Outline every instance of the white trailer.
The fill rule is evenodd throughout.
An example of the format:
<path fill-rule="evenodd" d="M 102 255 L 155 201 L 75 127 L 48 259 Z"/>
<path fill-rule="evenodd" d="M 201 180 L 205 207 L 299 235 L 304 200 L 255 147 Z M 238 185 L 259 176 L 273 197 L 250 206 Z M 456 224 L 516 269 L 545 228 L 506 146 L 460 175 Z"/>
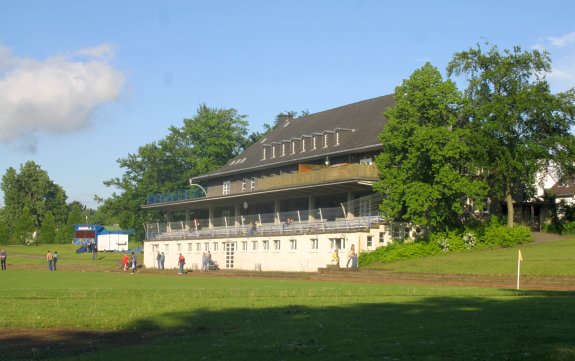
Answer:
<path fill-rule="evenodd" d="M 128 234 L 111 233 L 109 234 L 99 234 L 97 238 L 97 243 L 98 251 L 128 251 Z"/>

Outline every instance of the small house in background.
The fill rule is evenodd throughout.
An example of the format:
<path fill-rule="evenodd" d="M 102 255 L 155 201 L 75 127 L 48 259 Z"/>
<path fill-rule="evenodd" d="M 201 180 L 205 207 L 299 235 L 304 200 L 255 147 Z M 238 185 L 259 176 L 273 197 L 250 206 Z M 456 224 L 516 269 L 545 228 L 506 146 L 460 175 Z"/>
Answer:
<path fill-rule="evenodd" d="M 79 247 L 76 253 L 91 252 L 96 246 L 98 251 L 128 251 L 128 244 L 129 236 L 133 231 L 115 230 L 107 230 L 104 226 L 89 224 L 79 224 L 74 226 L 75 228 L 73 243 L 81 246 Z"/>

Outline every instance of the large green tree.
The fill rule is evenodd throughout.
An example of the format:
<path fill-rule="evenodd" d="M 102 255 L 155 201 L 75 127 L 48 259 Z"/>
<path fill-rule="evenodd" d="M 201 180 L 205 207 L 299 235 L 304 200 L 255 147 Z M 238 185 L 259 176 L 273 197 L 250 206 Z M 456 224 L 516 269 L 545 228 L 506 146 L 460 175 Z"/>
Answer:
<path fill-rule="evenodd" d="M 245 116 L 239 115 L 235 109 L 214 109 L 202 104 L 193 118 L 184 119 L 182 127 L 171 126 L 167 136 L 160 140 L 140 147 L 137 153 L 129 155 L 125 158 L 119 159 L 118 163 L 125 171 L 121 177 L 107 180 L 105 185 L 116 188 L 120 191 L 103 201 L 101 213 L 103 218 L 109 218 L 114 215 L 122 227 L 134 229 L 138 239 L 143 239 L 143 224 L 151 220 L 157 220 L 158 214 L 142 210 L 141 206 L 146 203 L 147 197 L 153 194 L 170 192 L 189 187 L 189 178 L 218 168 L 245 149 L 250 143 Z"/>
<path fill-rule="evenodd" d="M 466 206 L 470 200 L 476 200 L 475 205 L 479 207 L 486 192 L 485 184 L 479 179 L 469 175 L 474 173 L 473 152 L 469 143 L 470 133 L 466 123 L 459 117 L 463 104 L 463 98 L 453 82 L 443 80 L 439 71 L 428 62 L 395 89 L 396 104 L 385 113 L 387 122 L 380 137 L 383 150 L 376 160 L 380 172 L 381 180 L 373 187 L 385 196 L 380 207 L 383 213 L 388 219 L 408 221 L 435 229 L 455 226 L 462 221 Z"/>
<path fill-rule="evenodd" d="M 523 51 L 518 47 L 500 52 L 495 45 L 486 51 L 478 44 L 477 47 L 455 54 L 447 69 L 448 75 L 465 76 L 467 82 L 465 116 L 469 121 L 474 135 L 475 147 L 478 151 L 478 159 L 483 167 L 483 174 L 489 182 L 494 197 L 505 200 L 507 207 L 507 225 L 513 228 L 514 216 L 514 202 L 526 189 L 528 196 L 533 194 L 533 186 L 536 182 L 538 173 L 555 167 L 566 174 L 572 174 L 575 157 L 575 139 L 570 130 L 574 123 L 575 109 L 574 105 L 575 93 L 573 89 L 564 93 L 552 94 L 545 76 L 551 69 L 551 61 L 548 52 L 532 51 Z"/>

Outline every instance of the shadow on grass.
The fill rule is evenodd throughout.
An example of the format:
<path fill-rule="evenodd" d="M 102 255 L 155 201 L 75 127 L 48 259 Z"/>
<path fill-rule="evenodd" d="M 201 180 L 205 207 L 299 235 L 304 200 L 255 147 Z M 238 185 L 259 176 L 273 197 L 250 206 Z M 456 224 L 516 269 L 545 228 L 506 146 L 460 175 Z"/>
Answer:
<path fill-rule="evenodd" d="M 4 360 L 31 359 L 110 360 L 317 360 L 575 360 L 575 339 L 573 324 L 575 317 L 575 292 L 558 292 L 524 291 L 515 297 L 468 298 L 454 297 L 431 297 L 410 302 L 410 298 L 380 303 L 364 303 L 341 307 L 312 307 L 295 305 L 280 307 L 227 309 L 219 311 L 205 309 L 161 314 L 154 318 L 137 320 L 131 324 L 128 331 L 106 332 L 64 330 L 38 335 L 16 335 L 0 338 L 0 354 Z"/>

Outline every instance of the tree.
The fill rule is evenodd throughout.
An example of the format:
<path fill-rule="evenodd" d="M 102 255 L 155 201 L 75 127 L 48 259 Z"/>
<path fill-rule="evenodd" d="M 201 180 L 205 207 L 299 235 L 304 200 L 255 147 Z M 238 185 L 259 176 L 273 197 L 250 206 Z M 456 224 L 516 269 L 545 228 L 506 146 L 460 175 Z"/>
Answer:
<path fill-rule="evenodd" d="M 575 90 L 553 95 L 545 76 L 551 69 L 551 61 L 548 52 L 530 51 L 523 51 L 518 47 L 500 52 L 495 45 L 486 52 L 478 44 L 477 47 L 455 54 L 447 68 L 448 76 L 466 75 L 468 84 L 465 94 L 467 102 L 464 112 L 474 132 L 478 159 L 495 197 L 504 198 L 507 205 L 507 225 L 513 228 L 514 216 L 514 203 L 519 194 L 526 190 L 527 195 L 532 195 L 538 172 L 545 171 L 555 167 L 566 174 L 572 174 L 575 151 L 575 139 L 569 130 L 574 124 L 575 106 Z"/>
<path fill-rule="evenodd" d="M 375 184 L 374 188 L 385 196 L 380 207 L 383 213 L 388 219 L 407 221 L 434 229 L 459 225 L 465 210 L 466 202 L 470 199 L 476 200 L 476 205 L 480 207 L 482 198 L 486 193 L 486 186 L 481 180 L 469 175 L 475 173 L 472 152 L 469 143 L 470 133 L 466 123 L 460 119 L 459 113 L 463 106 L 463 100 L 454 83 L 450 81 L 443 81 L 442 76 L 436 68 L 428 63 L 417 70 L 395 90 L 396 105 L 385 113 L 387 122 L 379 138 L 384 148 L 375 160 L 380 172 L 381 180 Z"/>
<path fill-rule="evenodd" d="M 38 236 L 38 242 L 42 244 L 50 244 L 55 243 L 57 235 L 57 229 L 55 219 L 51 212 L 49 210 L 45 216 L 41 227 L 40 228 Z"/>
<path fill-rule="evenodd" d="M 12 229 L 10 226 L 11 223 L 6 219 L 6 216 L 7 212 L 5 212 L 4 208 L 0 208 L 0 245 L 8 244 L 12 237 Z"/>
<path fill-rule="evenodd" d="M 121 191 L 119 194 L 115 193 L 102 204 L 107 219 L 113 215 L 118 220 L 121 227 L 136 230 L 136 239 L 144 239 L 142 224 L 158 219 L 159 213 L 152 211 L 145 211 L 141 209 L 148 196 L 158 193 L 165 193 L 189 187 L 189 179 L 194 176 L 206 173 L 222 166 L 242 151 L 250 144 L 245 117 L 233 109 L 218 109 L 210 108 L 203 104 L 198 108 L 197 115 L 190 119 L 184 119 L 182 127 L 171 126 L 168 135 L 163 139 L 140 147 L 137 153 L 118 160 L 119 166 L 126 170 L 121 177 L 105 181 L 105 185 L 115 187 Z"/>
<path fill-rule="evenodd" d="M 59 243 L 64 243 L 71 242 L 74 238 L 74 225 L 79 224 L 83 224 L 85 221 L 85 212 L 83 208 L 86 208 L 79 202 L 73 202 L 70 206 L 70 211 L 67 219 L 65 223 L 58 233 Z"/>
<path fill-rule="evenodd" d="M 20 244 L 29 244 L 35 241 L 34 236 L 35 230 L 34 219 L 28 207 L 24 206 L 18 218 L 14 228 L 13 239 L 16 242 Z"/>

